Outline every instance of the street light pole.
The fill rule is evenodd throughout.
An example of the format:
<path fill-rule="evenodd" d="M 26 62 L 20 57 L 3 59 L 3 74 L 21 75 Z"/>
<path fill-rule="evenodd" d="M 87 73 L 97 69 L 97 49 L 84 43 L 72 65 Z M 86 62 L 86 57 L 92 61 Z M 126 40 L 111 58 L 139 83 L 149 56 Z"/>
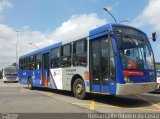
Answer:
<path fill-rule="evenodd" d="M 117 23 L 116 19 L 107 8 L 103 8 L 103 10 L 107 12 L 111 15 L 117 25 Z"/>
<path fill-rule="evenodd" d="M 16 66 L 17 64 L 17 60 L 18 54 L 17 50 L 18 52 L 18 33 L 21 31 L 17 30 L 15 32 L 17 33 L 17 37 L 16 46 Z"/>
<path fill-rule="evenodd" d="M 38 49 L 40 48 L 32 43 L 28 43 L 31 45 L 37 48 Z"/>

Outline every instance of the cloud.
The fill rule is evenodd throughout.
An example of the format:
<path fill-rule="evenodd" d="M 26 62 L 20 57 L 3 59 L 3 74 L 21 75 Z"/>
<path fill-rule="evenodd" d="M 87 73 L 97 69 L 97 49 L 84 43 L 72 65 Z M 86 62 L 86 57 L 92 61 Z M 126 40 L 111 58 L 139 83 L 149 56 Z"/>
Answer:
<path fill-rule="evenodd" d="M 13 7 L 12 3 L 8 0 L 0 0 L 0 19 L 3 19 L 4 17 L 2 14 L 4 10 L 4 9 L 8 8 L 12 8 Z"/>
<path fill-rule="evenodd" d="M 2 64 L 4 65 L 8 65 L 13 63 L 14 61 L 15 63 L 16 57 L 16 49 L 17 35 L 16 30 L 6 25 L 0 24 L 0 50 L 1 54 L 0 59 L 0 66 L 1 68 Z M 33 47 L 29 46 L 28 43 L 31 42 L 35 43 L 39 42 L 43 42 L 44 39 L 45 41 L 46 36 L 44 35 L 46 34 L 38 31 L 28 31 L 24 32 L 20 31 L 22 32 L 18 32 L 18 55 L 21 55 L 25 53 L 29 52 L 33 50 Z"/>
<path fill-rule="evenodd" d="M 160 10 L 160 0 L 149 0 L 147 5 L 146 6 L 142 11 L 131 23 L 131 25 L 139 28 L 141 27 L 142 29 L 144 26 L 144 30 L 146 28 L 150 28 L 147 30 L 153 31 L 160 31 L 160 24 L 159 19 L 160 21 L 160 14 L 159 16 Z M 160 61 L 159 52 L 158 52 L 160 49 L 160 45 L 159 45 L 160 43 L 158 39 L 159 39 L 159 36 L 157 40 L 156 43 L 153 43 L 151 42 L 152 47 L 154 52 L 155 58 L 155 59 L 158 63 Z M 158 37 L 159 35 L 159 33 L 157 32 Z"/>
<path fill-rule="evenodd" d="M 8 0 L 0 0 L 0 11 L 1 13 L 4 9 L 13 7 L 12 3 Z"/>
<path fill-rule="evenodd" d="M 96 13 L 92 13 L 90 14 L 74 15 L 70 18 L 64 22 L 57 28 L 51 32 L 50 33 L 46 32 L 44 33 L 40 31 L 34 31 L 30 30 L 29 26 L 23 26 L 18 33 L 18 56 L 22 55 L 37 49 L 36 47 L 29 45 L 29 43 L 32 43 L 41 48 L 55 43 L 60 41 L 67 42 L 81 38 L 88 36 L 89 30 L 90 30 L 106 23 L 107 21 L 104 19 L 99 18 Z M 14 62 L 15 62 L 16 56 L 16 48 L 17 36 L 16 29 L 13 28 L 7 25 L 1 24 L 0 25 L 0 49 L 1 53 L 0 62 L 0 68 L 2 64 L 3 63 L 6 67 L 6 65 L 11 64 Z"/>
<path fill-rule="evenodd" d="M 160 21 L 160 14 L 159 16 L 160 10 L 160 0 L 150 0 L 148 4 L 144 9 L 140 15 L 132 22 L 134 25 L 138 27 L 148 24 L 148 23 L 154 26 L 155 29 L 160 31 L 160 24 L 159 19 Z"/>
<path fill-rule="evenodd" d="M 0 50 L 1 54 L 0 59 L 0 68 L 3 66 L 1 65 L 5 66 L 9 65 L 16 61 L 16 52 L 17 34 L 16 29 L 13 28 L 3 24 L 0 24 Z M 47 40 L 47 34 L 39 31 L 30 31 L 27 29 L 23 29 L 25 30 L 20 30 L 20 32 L 18 32 L 18 51 L 17 49 L 18 56 L 19 56 L 26 53 L 30 52 L 37 49 L 34 47 L 29 45 L 30 42 L 34 44 L 37 44 L 39 42 L 46 42 Z"/>
<path fill-rule="evenodd" d="M 98 18 L 98 16 L 94 13 L 90 13 L 92 14 L 75 15 L 74 15 L 68 20 L 63 23 L 62 24 L 61 26 L 56 29 L 56 30 L 51 33 L 50 38 L 59 41 L 57 40 L 70 41 L 81 38 L 88 36 L 88 34 L 89 30 L 90 30 L 97 27 L 98 26 L 99 26 L 106 23 L 106 21 L 107 20 Z"/>

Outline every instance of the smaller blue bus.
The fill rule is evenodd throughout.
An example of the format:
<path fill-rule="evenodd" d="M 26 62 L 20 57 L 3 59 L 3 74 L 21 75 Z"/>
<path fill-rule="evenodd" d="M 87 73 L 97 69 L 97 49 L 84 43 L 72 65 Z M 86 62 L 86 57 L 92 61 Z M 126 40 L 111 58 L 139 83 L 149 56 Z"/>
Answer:
<path fill-rule="evenodd" d="M 136 28 L 130 26 L 118 24 L 107 24 L 94 29 L 88 32 L 88 36 L 81 39 L 77 39 L 71 42 L 60 42 L 44 48 L 35 51 L 24 55 L 19 57 L 19 75 L 20 83 L 27 84 L 30 89 L 37 87 L 43 88 L 45 87 L 53 89 L 73 91 L 76 98 L 83 99 L 86 97 L 86 93 L 94 93 L 110 95 L 125 95 L 143 93 L 154 91 L 156 88 L 156 76 L 155 63 L 153 51 L 150 43 L 148 39 L 146 34 L 142 31 Z"/>

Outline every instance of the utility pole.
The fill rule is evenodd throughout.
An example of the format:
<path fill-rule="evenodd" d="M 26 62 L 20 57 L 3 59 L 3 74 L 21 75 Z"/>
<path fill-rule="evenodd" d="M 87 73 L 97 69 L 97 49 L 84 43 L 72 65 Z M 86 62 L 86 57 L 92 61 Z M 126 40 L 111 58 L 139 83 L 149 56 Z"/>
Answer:
<path fill-rule="evenodd" d="M 17 33 L 17 37 L 16 46 L 16 66 L 18 63 L 17 61 L 18 57 L 18 33 L 21 31 L 19 30 L 14 31 Z"/>

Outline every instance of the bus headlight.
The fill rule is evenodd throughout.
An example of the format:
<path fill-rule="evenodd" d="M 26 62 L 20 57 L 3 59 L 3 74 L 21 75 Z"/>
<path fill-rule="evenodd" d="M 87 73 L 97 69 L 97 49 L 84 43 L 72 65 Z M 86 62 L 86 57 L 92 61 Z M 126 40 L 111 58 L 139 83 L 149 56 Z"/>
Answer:
<path fill-rule="evenodd" d="M 133 81 L 127 76 L 125 76 L 124 79 L 126 83 L 133 83 Z"/>

